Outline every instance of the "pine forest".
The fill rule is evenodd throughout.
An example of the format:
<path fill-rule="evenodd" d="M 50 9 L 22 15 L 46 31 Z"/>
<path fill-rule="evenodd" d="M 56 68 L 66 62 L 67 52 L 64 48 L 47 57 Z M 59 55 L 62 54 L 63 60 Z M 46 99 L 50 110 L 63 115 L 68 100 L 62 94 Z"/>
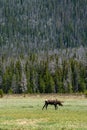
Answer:
<path fill-rule="evenodd" d="M 87 0 L 0 0 L 0 90 L 7 94 L 10 93 L 18 93 L 16 94 L 25 93 L 83 93 L 87 91 Z"/>

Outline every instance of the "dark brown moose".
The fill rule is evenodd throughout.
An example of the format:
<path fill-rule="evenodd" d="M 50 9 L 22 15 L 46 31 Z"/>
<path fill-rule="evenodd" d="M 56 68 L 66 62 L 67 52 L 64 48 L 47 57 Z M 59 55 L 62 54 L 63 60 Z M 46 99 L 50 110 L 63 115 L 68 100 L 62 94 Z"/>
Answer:
<path fill-rule="evenodd" d="M 56 105 L 63 106 L 62 102 L 57 100 L 58 99 L 54 100 L 47 100 L 46 98 L 45 103 L 42 109 L 43 111 L 44 107 L 47 109 L 48 105 L 54 105 L 55 109 L 55 110 L 59 107 Z"/>

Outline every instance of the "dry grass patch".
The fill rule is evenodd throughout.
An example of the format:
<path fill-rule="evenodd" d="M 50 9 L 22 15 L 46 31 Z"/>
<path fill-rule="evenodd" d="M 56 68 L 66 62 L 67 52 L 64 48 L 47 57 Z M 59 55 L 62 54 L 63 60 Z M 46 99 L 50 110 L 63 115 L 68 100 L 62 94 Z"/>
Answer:
<path fill-rule="evenodd" d="M 47 119 L 41 119 L 43 118 L 39 119 L 28 119 L 24 118 L 24 119 L 10 120 L 12 121 L 7 120 L 7 121 L 0 123 L 3 125 L 8 125 L 12 126 L 10 125 L 21 126 L 25 126 L 38 127 L 38 124 L 42 122 L 46 123 L 47 121 Z"/>
<path fill-rule="evenodd" d="M 16 120 L 16 124 L 19 125 L 26 125 L 37 126 L 38 124 L 38 123 L 42 122 L 46 122 L 48 120 L 42 119 L 18 119 L 20 120 Z"/>

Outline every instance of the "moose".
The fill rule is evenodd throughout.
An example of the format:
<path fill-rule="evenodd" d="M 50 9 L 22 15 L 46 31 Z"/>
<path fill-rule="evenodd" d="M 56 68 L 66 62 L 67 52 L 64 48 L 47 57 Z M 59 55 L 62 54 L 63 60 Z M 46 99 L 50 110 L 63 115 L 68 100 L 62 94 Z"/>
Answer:
<path fill-rule="evenodd" d="M 56 105 L 63 106 L 62 101 L 58 101 L 57 99 L 55 100 L 47 100 L 46 98 L 45 103 L 42 109 L 42 111 L 45 107 L 47 110 L 48 105 L 54 105 L 55 109 L 55 110 L 59 107 Z"/>

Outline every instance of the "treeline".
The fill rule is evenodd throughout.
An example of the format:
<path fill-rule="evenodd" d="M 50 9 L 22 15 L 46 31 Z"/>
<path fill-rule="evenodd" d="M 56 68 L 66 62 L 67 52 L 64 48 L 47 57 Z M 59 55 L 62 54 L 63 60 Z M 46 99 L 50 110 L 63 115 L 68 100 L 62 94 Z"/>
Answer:
<path fill-rule="evenodd" d="M 81 46 L 79 45 L 87 46 L 87 0 L 0 0 L 0 53 L 4 53 L 10 55 L 17 55 L 23 52 L 25 53 L 25 54 L 30 52 L 31 50 L 34 51 L 51 49 L 54 50 L 55 48 L 74 47 Z"/>
<path fill-rule="evenodd" d="M 87 63 L 86 65 L 81 61 L 74 55 L 70 58 L 68 55 L 68 60 L 65 56 L 65 53 L 63 57 L 56 53 L 43 53 L 43 52 L 39 54 L 33 53 L 32 53 L 27 56 L 25 56 L 21 55 L 21 56 L 16 58 L 12 57 L 6 59 L 4 56 L 0 57 L 0 90 L 1 88 L 4 92 L 5 93 L 10 93 L 8 92 L 15 93 L 68 93 L 83 92 L 87 90 Z"/>

